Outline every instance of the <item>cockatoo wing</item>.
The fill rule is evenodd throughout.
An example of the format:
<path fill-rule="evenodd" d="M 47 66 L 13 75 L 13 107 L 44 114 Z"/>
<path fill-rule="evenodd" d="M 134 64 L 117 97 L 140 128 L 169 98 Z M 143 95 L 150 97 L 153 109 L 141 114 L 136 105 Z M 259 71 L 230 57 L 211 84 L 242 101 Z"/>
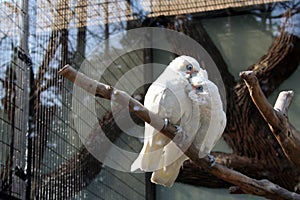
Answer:
<path fill-rule="evenodd" d="M 179 122 L 182 116 L 180 108 L 180 104 L 186 96 L 185 91 L 186 84 L 189 83 L 179 75 L 171 70 L 166 70 L 150 87 L 147 92 L 145 98 L 144 106 L 148 109 L 162 118 L 168 118 L 171 123 L 176 124 Z M 140 168 L 141 170 L 146 171 L 154 171 L 163 166 L 161 160 L 163 153 L 164 146 L 170 142 L 170 139 L 165 136 L 155 129 L 149 124 L 145 123 L 144 144 L 142 149 L 138 157 L 131 166 L 131 170 L 134 171 Z"/>
<path fill-rule="evenodd" d="M 164 155 L 169 154 L 176 155 L 176 153 L 179 153 L 181 156 L 171 163 L 163 168 L 157 170 L 153 172 L 151 178 L 151 182 L 162 185 L 168 187 L 172 187 L 175 181 L 178 176 L 180 169 L 182 166 L 184 161 L 188 159 L 188 157 L 183 154 L 182 151 L 177 151 L 178 147 L 177 147 L 171 152 L 165 152 Z M 168 149 L 171 150 L 171 148 Z"/>
<path fill-rule="evenodd" d="M 221 137 L 225 128 L 226 124 L 226 115 L 221 106 L 220 107 L 216 107 L 211 109 L 210 114 L 210 119 L 208 119 L 208 126 L 206 130 L 205 136 L 203 140 L 202 144 L 199 149 L 199 156 L 202 155 L 208 155 L 211 151 L 217 142 Z"/>
<path fill-rule="evenodd" d="M 179 143 L 181 150 L 174 142 L 171 142 L 166 145 L 163 150 L 163 154 L 160 163 L 159 169 L 152 173 L 151 181 L 158 184 L 169 187 L 172 187 L 179 173 L 179 171 L 185 160 L 188 160 L 188 158 L 181 149 L 185 150 L 190 146 L 194 140 L 197 132 L 197 129 L 200 125 L 200 113 L 197 105 L 193 104 L 187 97 L 184 104 L 187 105 L 182 109 L 186 111 L 182 116 L 180 126 L 185 136 L 184 138 L 175 138 L 178 136 L 177 134 L 173 140 L 179 140 L 183 143 Z M 183 136 L 179 132 L 179 136 Z"/>
<path fill-rule="evenodd" d="M 189 98 L 188 93 L 192 88 L 188 79 L 193 74 L 201 70 L 199 63 L 194 58 L 187 56 L 180 56 L 173 60 L 166 69 L 154 83 L 150 87 L 145 97 L 144 106 L 154 113 L 158 115 L 162 118 L 166 118 L 173 124 L 179 125 L 184 130 L 187 135 L 186 143 L 185 145 L 190 143 L 194 140 L 200 121 L 198 105 L 197 105 Z M 179 170 L 185 160 L 188 159 L 183 153 L 181 149 L 176 146 L 175 143 L 148 124 L 145 124 L 144 145 L 138 157 L 131 166 L 131 170 L 134 171 L 139 168 L 144 171 L 153 171 L 151 179 L 155 183 L 167 186 L 172 186 L 179 173 Z M 203 71 L 202 76 L 207 77 L 206 71 Z M 177 134 L 174 139 L 178 139 L 177 135 Z"/>
<path fill-rule="evenodd" d="M 210 124 L 208 128 L 207 133 L 204 139 L 204 141 L 200 149 L 201 152 L 206 152 L 204 153 L 209 154 L 218 141 L 221 137 L 226 125 L 226 114 L 222 111 L 216 110 L 212 110 L 211 115 L 212 116 Z"/>
<path fill-rule="evenodd" d="M 170 142 L 164 146 L 160 162 L 159 161 L 158 169 L 152 173 L 151 181 L 154 183 L 169 187 L 173 185 L 179 173 L 179 171 L 184 161 L 188 159 L 188 158 L 180 148 L 173 142 Z M 182 128 L 183 134 L 186 135 L 183 142 L 188 146 L 191 144 L 196 134 L 195 127 L 199 126 L 199 113 L 198 109 L 193 109 L 192 101 L 188 97 L 186 91 L 177 92 L 176 96 L 178 99 L 174 105 L 175 107 L 171 108 L 176 110 L 176 112 L 180 111 L 180 122 L 176 123 Z M 175 141 L 177 136 L 176 135 L 174 139 Z M 178 139 L 181 140 L 182 138 Z"/>
<path fill-rule="evenodd" d="M 207 80 L 203 81 L 202 84 L 204 89 L 203 94 L 203 100 L 204 104 L 200 105 L 201 115 L 201 126 L 199 129 L 196 137 L 194 143 L 199 150 L 199 157 L 201 158 L 208 155 L 222 135 L 226 125 L 226 115 L 223 109 L 221 98 L 217 87 L 214 83 L 207 79 Z"/>

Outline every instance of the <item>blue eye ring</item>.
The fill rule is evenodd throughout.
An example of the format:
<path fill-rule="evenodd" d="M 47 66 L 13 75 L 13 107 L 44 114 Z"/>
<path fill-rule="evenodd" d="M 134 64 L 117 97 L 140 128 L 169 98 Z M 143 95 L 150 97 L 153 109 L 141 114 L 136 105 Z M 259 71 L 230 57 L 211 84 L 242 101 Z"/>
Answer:
<path fill-rule="evenodd" d="M 188 64 L 187 66 L 186 64 L 186 70 L 191 71 L 193 69 L 193 65 L 192 64 Z"/>
<path fill-rule="evenodd" d="M 201 85 L 199 86 L 197 86 L 196 89 L 197 92 L 203 92 L 203 86 Z"/>

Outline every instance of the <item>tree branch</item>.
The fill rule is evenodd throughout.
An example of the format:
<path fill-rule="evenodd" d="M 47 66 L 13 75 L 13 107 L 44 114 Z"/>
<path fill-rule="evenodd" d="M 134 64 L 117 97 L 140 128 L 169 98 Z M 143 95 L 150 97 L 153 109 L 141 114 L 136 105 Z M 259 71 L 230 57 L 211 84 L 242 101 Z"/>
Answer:
<path fill-rule="evenodd" d="M 100 96 L 107 99 L 111 99 L 113 96 L 117 103 L 121 103 L 123 105 L 128 103 L 129 109 L 131 112 L 135 114 L 144 121 L 151 124 L 155 128 L 159 130 L 163 134 L 172 139 L 174 138 L 174 133 L 176 132 L 176 128 L 172 124 L 168 124 L 168 126 L 162 129 L 164 122 L 164 120 L 159 117 L 145 108 L 144 106 L 124 92 L 113 88 L 112 87 L 98 82 L 87 77 L 83 74 L 74 70 L 71 66 L 67 65 L 59 71 L 59 74 L 63 76 L 71 81 L 75 84 L 93 94 L 96 96 Z M 251 194 L 262 196 L 273 199 L 300 199 L 300 195 L 289 191 L 267 180 L 256 180 L 246 176 L 236 171 L 230 169 L 224 166 L 217 163 L 214 167 L 210 167 L 210 163 L 208 158 L 199 159 L 198 154 L 198 150 L 192 144 L 185 153 L 196 165 L 204 169 L 223 180 L 239 187 L 242 191 L 246 193 Z"/>
<path fill-rule="evenodd" d="M 245 71 L 240 73 L 240 77 L 244 80 L 248 89 L 250 93 L 250 95 L 254 103 L 260 112 L 267 123 L 273 125 L 278 125 L 280 121 L 277 117 L 276 112 L 266 98 L 261 89 L 259 85 L 258 79 L 255 76 L 253 71 Z"/>
<path fill-rule="evenodd" d="M 275 104 L 274 109 L 270 104 L 263 93 L 258 80 L 253 71 L 245 71 L 240 73 L 241 78 L 243 78 L 247 86 L 251 96 L 252 100 L 263 117 L 268 124 L 272 132 L 276 138 L 282 149 L 289 160 L 293 162 L 296 166 L 300 167 L 300 155 L 299 157 L 300 149 L 300 134 L 289 122 L 287 116 L 287 112 L 292 100 L 293 96 L 293 92 L 289 91 L 281 92 Z"/>
<path fill-rule="evenodd" d="M 240 156 L 234 153 L 214 152 L 210 153 L 216 158 L 216 162 L 229 168 L 241 172 L 246 175 L 251 177 L 255 177 L 259 179 L 265 179 L 267 176 L 269 180 L 276 180 L 277 176 L 270 176 L 267 172 L 272 166 L 267 164 L 263 160 L 259 160 L 254 158 L 249 158 L 244 156 Z M 192 162 L 186 161 L 184 164 L 176 181 L 194 185 L 212 188 L 227 188 L 233 185 L 227 182 L 226 182 L 215 176 L 200 168 Z"/>

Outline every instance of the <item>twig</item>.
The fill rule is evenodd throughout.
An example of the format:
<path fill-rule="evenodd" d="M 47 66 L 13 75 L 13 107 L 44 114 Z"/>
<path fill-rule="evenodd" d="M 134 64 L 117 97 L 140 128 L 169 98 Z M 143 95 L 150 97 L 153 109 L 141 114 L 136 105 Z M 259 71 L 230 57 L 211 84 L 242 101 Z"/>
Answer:
<path fill-rule="evenodd" d="M 287 116 L 288 109 L 291 103 L 293 96 L 293 91 L 284 91 L 280 93 L 275 104 L 274 109 L 271 105 L 267 100 L 260 87 L 259 82 L 253 71 L 245 71 L 240 73 L 241 78 L 243 78 L 247 86 L 251 96 L 252 100 L 265 120 L 268 124 L 273 134 L 276 138 L 282 149 L 289 160 L 293 162 L 296 166 L 300 167 L 300 134 L 289 122 Z"/>
<path fill-rule="evenodd" d="M 171 139 L 173 139 L 176 128 L 170 123 L 166 128 L 162 129 L 164 122 L 161 118 L 148 110 L 141 104 L 123 91 L 117 90 L 110 86 L 103 84 L 91 79 L 83 74 L 74 70 L 71 66 L 67 65 L 59 71 L 59 74 L 70 80 L 75 84 L 96 96 L 99 96 L 107 99 L 111 99 L 113 95 L 115 100 L 123 105 L 126 102 L 131 112 L 135 114 L 144 121 L 151 124 L 152 126 Z M 184 152 L 196 165 L 225 181 L 233 184 L 239 187 L 245 193 L 261 196 L 273 199 L 300 199 L 300 195 L 289 191 L 267 180 L 255 180 L 240 173 L 217 163 L 211 168 L 208 158 L 199 159 L 197 150 L 193 144 Z"/>

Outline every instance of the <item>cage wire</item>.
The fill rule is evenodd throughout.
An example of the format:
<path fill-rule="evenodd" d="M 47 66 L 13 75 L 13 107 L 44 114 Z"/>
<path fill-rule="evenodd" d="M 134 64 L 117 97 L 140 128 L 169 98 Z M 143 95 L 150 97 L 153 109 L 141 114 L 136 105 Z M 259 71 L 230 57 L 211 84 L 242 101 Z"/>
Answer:
<path fill-rule="evenodd" d="M 22 79 L 25 66 L 23 60 L 19 58 L 24 58 L 24 53 L 20 47 L 20 41 L 19 37 L 22 31 L 22 24 L 20 18 L 22 7 L 21 1 L 15 1 L 13 2 L 4 2 L 0 4 L 1 17 L 0 30 L 0 49 L 1 53 L 0 60 L 0 136 L 0 195 L 5 197 L 5 195 L 18 197 L 22 197 L 25 186 L 24 181 L 23 181 L 14 175 L 25 166 L 24 154 L 25 156 L 25 146 L 26 136 L 24 135 L 22 118 L 24 117 L 24 111 L 22 105 L 24 101 L 25 95 Z"/>
<path fill-rule="evenodd" d="M 128 1 L 118 1 L 112 2 L 104 1 L 39 1 L 30 1 L 28 10 L 22 9 L 22 1 L 5 1 L 0 3 L 1 19 L 6 23 L 1 23 L 1 70 L 0 77 L 1 97 L 0 115 L 1 133 L 0 137 L 1 158 L 1 194 L 22 199 L 65 199 L 69 198 L 78 199 L 86 198 L 109 199 L 144 199 L 145 195 L 144 180 L 144 175 L 132 174 L 121 172 L 102 166 L 100 162 L 91 156 L 82 144 L 74 127 L 72 116 L 72 84 L 58 76 L 58 70 L 69 62 L 79 69 L 80 64 L 96 45 L 115 32 L 124 30 L 126 24 L 123 17 L 129 13 Z M 142 53 L 134 53 L 121 57 L 109 67 L 102 81 L 113 85 L 121 76 L 133 67 L 143 63 Z M 24 37 L 22 19 L 27 14 L 29 15 L 30 33 L 28 45 L 30 50 L 26 52 L 20 48 L 20 40 Z M 118 145 L 137 151 L 131 146 L 129 138 L 120 133 L 114 139 Z M 111 111 L 102 105 L 101 98 L 97 106 L 105 113 L 99 113 L 99 120 L 102 115 Z M 22 116 L 24 102 L 28 102 L 27 119 Z M 22 96 L 25 86 L 30 87 L 30 96 Z M 25 80 L 27 71 L 31 76 L 29 80 Z M 134 86 L 131 80 L 127 80 L 128 85 Z M 116 10 L 115 14 L 107 10 Z M 108 136 L 110 127 L 106 128 Z M 94 25 L 94 21 L 102 22 Z M 93 167 L 86 165 L 94 163 Z M 23 83 L 29 81 L 28 85 Z M 124 16 L 119 14 L 124 12 Z"/>

